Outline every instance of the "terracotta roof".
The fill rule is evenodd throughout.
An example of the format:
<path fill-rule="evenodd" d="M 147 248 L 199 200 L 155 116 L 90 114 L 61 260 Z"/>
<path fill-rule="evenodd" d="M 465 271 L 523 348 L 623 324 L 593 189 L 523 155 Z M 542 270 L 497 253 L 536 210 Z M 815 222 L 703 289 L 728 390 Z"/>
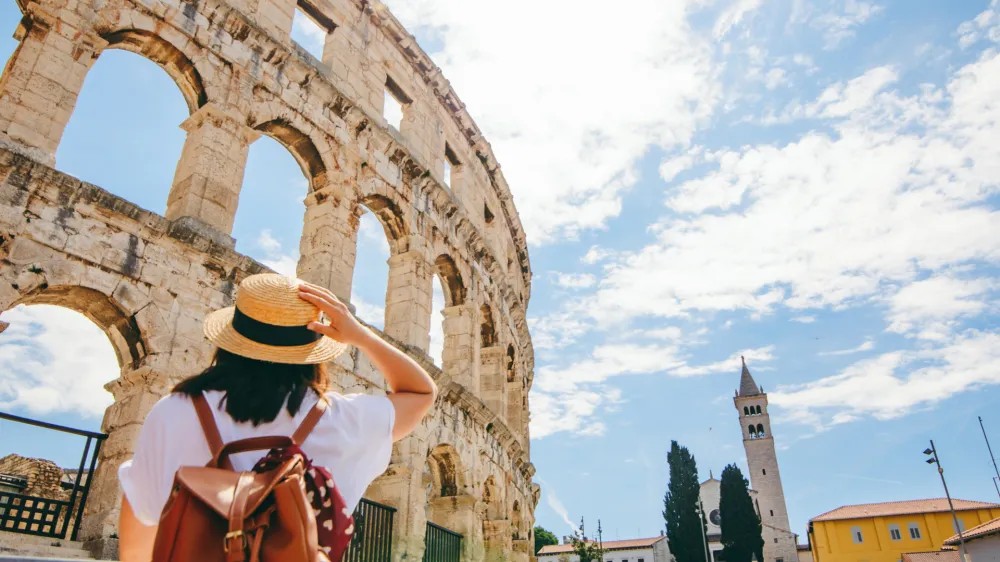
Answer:
<path fill-rule="evenodd" d="M 811 549 L 809 545 L 807 544 L 797 544 L 797 551 L 810 551 Z"/>
<path fill-rule="evenodd" d="M 1000 533 L 1000 517 L 992 520 L 975 527 L 968 529 L 963 532 L 963 538 L 967 541 L 983 538 L 995 534 Z M 944 541 L 944 545 L 953 546 L 959 546 L 960 540 L 957 534 Z"/>
<path fill-rule="evenodd" d="M 615 541 L 603 541 L 603 548 L 608 551 L 615 550 L 624 550 L 646 548 L 650 548 L 660 541 L 666 539 L 662 535 L 657 537 Z M 541 555 L 570 553 L 574 550 L 571 544 L 563 545 L 546 545 L 536 554 Z"/>
<path fill-rule="evenodd" d="M 950 511 L 946 497 L 932 499 L 889 502 L 843 506 L 813 518 L 809 521 L 825 521 L 889 516 Z M 963 511 L 981 509 L 1000 509 L 1000 504 L 956 499 L 952 501 L 956 511 Z"/>
<path fill-rule="evenodd" d="M 941 551 L 918 552 L 910 553 L 902 553 L 902 562 L 961 562 L 959 552 L 955 550 L 943 550 Z"/>
<path fill-rule="evenodd" d="M 743 361 L 740 385 L 739 396 L 751 396 L 760 395 L 761 393 L 759 388 L 752 377 L 745 363 L 745 359 L 741 356 L 742 363 Z"/>

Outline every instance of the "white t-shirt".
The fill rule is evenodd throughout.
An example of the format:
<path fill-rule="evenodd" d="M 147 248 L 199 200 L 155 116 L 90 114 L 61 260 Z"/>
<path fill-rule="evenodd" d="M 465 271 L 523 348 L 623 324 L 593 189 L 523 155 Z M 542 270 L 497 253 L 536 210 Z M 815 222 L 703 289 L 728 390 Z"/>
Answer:
<path fill-rule="evenodd" d="M 390 459 L 395 410 L 388 398 L 382 396 L 329 394 L 330 405 L 307 439 L 300 446 L 313 463 L 328 469 L 348 508 L 353 511 L 370 483 L 386 470 Z M 191 399 L 187 395 L 171 394 L 162 399 L 152 408 L 140 431 L 133 459 L 122 464 L 118 474 L 124 492 L 138 520 L 148 526 L 156 525 L 171 490 L 175 473 L 181 466 L 205 466 L 212 458 Z M 290 436 L 317 402 L 316 394 L 309 392 L 293 420 L 284 405 L 274 421 L 254 427 L 250 422 L 236 423 L 219 406 L 223 393 L 219 391 L 207 391 L 205 396 L 213 411 L 223 442 L 262 436 Z M 268 451 L 251 451 L 230 456 L 234 471 L 248 471 Z"/>

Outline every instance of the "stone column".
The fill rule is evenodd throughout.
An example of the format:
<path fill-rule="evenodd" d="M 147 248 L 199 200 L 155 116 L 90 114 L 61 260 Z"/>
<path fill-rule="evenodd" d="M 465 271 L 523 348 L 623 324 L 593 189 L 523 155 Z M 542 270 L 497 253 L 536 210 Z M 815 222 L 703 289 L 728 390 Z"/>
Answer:
<path fill-rule="evenodd" d="M 65 128 L 73 111 L 86 74 L 99 54 L 108 43 L 95 34 L 76 29 L 61 21 L 37 3 L 29 2 L 25 9 L 25 19 L 18 25 L 14 36 L 20 43 L 9 60 L 0 81 L 0 145 L 50 166 L 55 167 L 55 154 Z"/>
<path fill-rule="evenodd" d="M 505 387 L 504 363 L 505 353 L 501 346 L 492 346 L 480 349 L 480 396 L 491 412 L 501 418 L 506 417 L 506 401 L 507 395 Z"/>
<path fill-rule="evenodd" d="M 512 549 L 511 532 L 511 522 L 508 520 L 485 520 L 483 523 L 483 529 L 485 550 L 485 554 L 484 558 L 485 562 L 505 562 L 509 560 Z"/>
<path fill-rule="evenodd" d="M 475 509 L 477 502 L 475 497 L 467 495 L 440 497 L 427 503 L 428 520 L 436 524 L 463 535 L 461 561 L 482 561 L 484 556 L 483 535 L 483 528 Z"/>
<path fill-rule="evenodd" d="M 429 348 L 429 334 L 432 304 L 432 291 L 433 267 L 427 259 L 421 247 L 411 243 L 408 251 L 394 255 L 389 260 L 389 274 L 386 301 L 385 333 L 406 344 L 427 352 Z"/>
<path fill-rule="evenodd" d="M 117 542 L 109 537 L 117 533 L 119 512 L 122 499 L 122 494 L 117 475 L 120 465 L 132 457 L 136 441 L 143 422 L 152 408 L 169 390 L 169 372 L 164 368 L 168 361 L 169 355 L 153 355 L 144 359 L 141 366 L 108 383 L 105 388 L 114 395 L 115 402 L 106 410 L 101 430 L 109 436 L 101 447 L 96 471 L 91 477 L 91 485 L 79 534 L 80 540 L 88 541 L 90 547 L 98 554 L 113 558 L 117 557 Z"/>
<path fill-rule="evenodd" d="M 463 385 L 475 395 L 479 396 L 479 372 L 477 311 L 474 305 L 466 304 L 443 308 L 442 312 L 444 317 L 443 329 L 444 335 L 444 343 L 442 355 L 442 368 L 455 381 Z"/>
<path fill-rule="evenodd" d="M 423 470 L 416 470 L 406 463 L 393 462 L 386 472 L 371 484 L 365 494 L 365 498 L 396 508 L 393 519 L 392 540 L 392 558 L 394 562 L 421 560 L 424 552 L 424 539 L 427 519 L 425 509 L 426 494 L 422 482 Z"/>
<path fill-rule="evenodd" d="M 306 206 L 303 233 L 300 243 L 300 258 L 296 272 L 301 279 L 328 288 L 345 303 L 350 302 L 357 243 L 357 220 L 352 215 L 352 203 L 339 188 L 331 186 L 307 194 L 305 201 Z"/>

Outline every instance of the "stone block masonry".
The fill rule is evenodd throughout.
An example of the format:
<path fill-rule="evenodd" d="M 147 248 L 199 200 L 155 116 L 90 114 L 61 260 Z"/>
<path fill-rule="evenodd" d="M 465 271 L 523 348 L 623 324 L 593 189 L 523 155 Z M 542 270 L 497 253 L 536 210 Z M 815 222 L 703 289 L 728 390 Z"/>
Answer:
<path fill-rule="evenodd" d="M 236 251 L 231 237 L 249 146 L 265 134 L 289 149 L 308 180 L 298 275 L 331 288 L 342 299 L 350 301 L 360 215 L 367 210 L 380 218 L 392 251 L 384 321 L 386 338 L 430 369 L 443 391 L 435 410 L 413 435 L 395 445 L 390 467 L 365 496 L 395 507 L 394 560 L 420 560 L 427 521 L 463 533 L 463 560 L 533 560 L 530 546 L 539 491 L 529 456 L 528 395 L 533 379 L 533 350 L 525 316 L 530 294 L 531 272 L 524 233 L 508 187 L 488 143 L 441 72 L 381 3 L 365 0 L 335 0 L 297 5 L 290 0 L 82 0 L 25 0 L 15 37 L 20 43 L 0 79 L 0 313 L 20 304 L 55 304 L 81 312 L 106 332 L 122 367 L 118 378 L 105 386 L 115 397 L 101 425 L 110 438 L 103 445 L 80 536 L 111 545 L 121 498 L 115 476 L 118 465 L 131 456 L 137 431 L 150 408 L 175 382 L 206 367 L 213 351 L 201 335 L 201 321 L 209 311 L 231 303 L 239 280 L 266 268 Z M 161 66 L 176 83 L 191 113 L 181 126 L 187 135 L 162 217 L 55 170 L 55 154 L 89 69 L 107 48 L 132 51 Z M 385 393 L 385 381 L 356 351 L 330 365 L 335 387 L 344 392 Z M 289 38 L 295 9 L 301 9 L 328 28 L 322 62 L 310 57 Z M 443 371 L 427 355 L 431 317 L 432 279 L 437 275 L 445 292 Z M 386 87 L 404 104 L 401 130 L 391 129 L 382 115 Z M 446 158 L 451 168 L 450 185 L 443 184 Z"/>

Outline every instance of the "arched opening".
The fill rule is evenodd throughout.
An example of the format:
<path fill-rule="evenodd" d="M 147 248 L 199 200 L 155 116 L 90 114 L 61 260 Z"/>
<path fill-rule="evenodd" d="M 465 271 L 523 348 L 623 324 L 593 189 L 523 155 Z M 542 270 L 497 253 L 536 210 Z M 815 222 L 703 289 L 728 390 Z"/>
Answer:
<path fill-rule="evenodd" d="M 764 426 L 761 424 L 757 424 L 757 429 L 758 437 L 762 438 L 766 436 L 764 429 Z"/>
<path fill-rule="evenodd" d="M 233 225 L 232 235 L 236 240 L 236 250 L 260 262 L 278 273 L 295 277 L 300 259 L 300 243 L 303 232 L 303 202 L 309 190 L 309 177 L 303 174 L 303 167 L 295 152 L 278 137 L 272 138 L 270 130 L 264 130 L 265 135 L 250 145 L 242 184 L 239 195 L 239 205 Z"/>
<path fill-rule="evenodd" d="M 750 439 L 756 439 L 757 435 L 757 432 L 755 426 L 751 423 L 748 427 L 748 434 Z"/>
<path fill-rule="evenodd" d="M 505 367 L 506 379 L 508 383 L 512 383 L 516 381 L 517 374 L 516 363 L 516 356 L 514 346 L 510 343 L 507 347 L 505 359 Z"/>
<path fill-rule="evenodd" d="M 380 329 L 385 328 L 386 304 L 388 295 L 389 269 L 389 260 L 396 244 L 403 231 L 402 217 L 396 214 L 399 210 L 389 200 L 380 196 L 373 196 L 363 200 L 355 212 L 357 220 L 356 250 L 351 289 L 351 301 L 359 318 Z"/>
<path fill-rule="evenodd" d="M 464 304 L 466 297 L 466 289 L 460 273 L 453 259 L 445 253 L 436 258 L 435 263 L 435 271 L 443 288 L 447 288 L 443 293 L 445 305 L 449 307 Z"/>
<path fill-rule="evenodd" d="M 102 53 L 88 72 L 56 152 L 57 169 L 96 185 L 155 213 L 164 214 L 176 169 L 187 134 L 179 127 L 206 99 L 200 76 L 183 55 L 167 43 L 145 32 L 127 31 L 108 35 L 109 49 Z"/>
<path fill-rule="evenodd" d="M 757 415 L 761 415 L 762 413 L 761 407 L 762 406 L 758 405 L 756 407 L 756 413 Z"/>
<path fill-rule="evenodd" d="M 443 367 L 443 356 L 445 340 L 444 324 L 446 320 L 444 314 L 447 299 L 446 292 L 443 288 L 440 276 L 434 275 L 432 282 L 432 300 L 428 355 L 438 367 Z"/>
<path fill-rule="evenodd" d="M 748 407 L 744 406 L 743 411 L 745 416 L 749 416 L 750 414 Z"/>
<path fill-rule="evenodd" d="M 480 308 L 480 341 L 482 349 L 496 345 L 496 330 L 491 309 L 488 304 L 483 304 Z"/>
<path fill-rule="evenodd" d="M 511 524 L 513 540 L 522 540 L 523 526 L 520 505 L 519 501 L 515 499 L 513 503 L 511 514 Z"/>
<path fill-rule="evenodd" d="M 452 445 L 437 445 L 429 454 L 425 466 L 425 485 L 427 489 L 427 496 L 429 500 L 445 497 L 453 497 L 459 495 L 460 489 L 463 485 L 460 470 L 461 462 L 457 452 Z"/>
<path fill-rule="evenodd" d="M 465 304 L 466 289 L 457 265 L 449 255 L 441 254 L 435 259 L 434 266 L 435 273 L 432 286 L 432 307 L 429 354 L 437 365 L 444 367 L 455 368 L 455 365 L 445 365 L 445 347 L 449 349 L 449 359 L 455 359 L 458 355 L 458 347 L 466 343 L 460 330 L 461 323 L 449 322 L 444 309 Z M 447 314 L 454 314 L 453 310 Z"/>

